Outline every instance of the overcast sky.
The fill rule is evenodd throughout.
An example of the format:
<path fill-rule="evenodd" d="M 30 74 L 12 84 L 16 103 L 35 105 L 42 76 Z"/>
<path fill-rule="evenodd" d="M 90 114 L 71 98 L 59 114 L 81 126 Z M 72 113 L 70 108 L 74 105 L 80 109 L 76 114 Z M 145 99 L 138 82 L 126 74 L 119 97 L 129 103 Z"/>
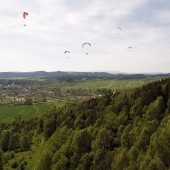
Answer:
<path fill-rule="evenodd" d="M 51 71 L 116 71 L 132 73 L 160 72 L 170 72 L 170 0 L 82 0 L 0 0 L 0 71 L 39 71 L 37 70 Z M 23 11 L 30 13 L 27 18 L 23 20 Z M 82 48 L 83 42 L 89 42 L 92 46 L 87 45 Z M 64 50 L 69 50 L 70 54 L 68 53 L 64 54 Z M 119 26 L 121 30 L 117 29 Z"/>

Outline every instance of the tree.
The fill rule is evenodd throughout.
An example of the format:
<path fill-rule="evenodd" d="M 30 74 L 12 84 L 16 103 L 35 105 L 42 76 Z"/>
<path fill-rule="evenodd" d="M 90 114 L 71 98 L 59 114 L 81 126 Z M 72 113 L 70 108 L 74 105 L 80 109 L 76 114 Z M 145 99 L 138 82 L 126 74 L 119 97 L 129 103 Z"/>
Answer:
<path fill-rule="evenodd" d="M 94 140 L 92 146 L 93 150 L 101 149 L 104 150 L 108 150 L 112 148 L 113 147 L 113 143 L 114 139 L 113 132 L 110 130 L 105 128 L 101 128 L 98 133 L 96 137 L 96 138 L 95 142 Z"/>
<path fill-rule="evenodd" d="M 81 158 L 80 162 L 78 166 L 77 170 L 85 170 L 90 169 L 90 168 L 92 165 L 93 155 L 88 153 L 85 153 Z"/>
<path fill-rule="evenodd" d="M 8 149 L 8 147 L 11 133 L 10 135 L 10 131 L 6 130 L 4 130 L 3 132 L 2 130 L 1 137 L 1 147 L 3 151 L 7 151 Z"/>
<path fill-rule="evenodd" d="M 0 169 L 3 169 L 3 161 L 2 163 L 3 152 L 4 151 L 0 150 Z"/>
<path fill-rule="evenodd" d="M 70 148 L 70 150 L 73 154 L 71 158 L 70 159 L 70 163 L 73 168 L 76 168 L 77 167 L 81 157 L 82 157 L 83 154 L 89 151 L 90 151 L 91 147 L 91 140 L 92 142 L 91 134 L 91 130 L 92 130 L 90 127 L 89 129 L 85 129 L 77 131 L 75 131 L 72 142 Z"/>
<path fill-rule="evenodd" d="M 52 168 L 50 168 L 51 164 L 51 158 L 49 154 L 48 153 L 44 155 L 43 156 L 38 165 L 37 169 L 40 170 L 48 170 Z"/>
<path fill-rule="evenodd" d="M 21 150 L 25 150 L 29 149 L 30 145 L 30 138 L 26 135 L 24 135 L 19 138 L 19 142 Z"/>
<path fill-rule="evenodd" d="M 165 109 L 165 105 L 163 99 L 164 98 L 160 96 L 148 106 L 148 110 L 147 110 L 145 115 L 148 120 L 159 119 L 161 118 L 162 114 Z"/>
<path fill-rule="evenodd" d="M 39 120 L 38 118 L 37 125 L 37 132 L 38 134 L 42 132 L 43 132 L 43 119 L 41 117 Z"/>
<path fill-rule="evenodd" d="M 170 112 L 170 97 L 167 103 L 168 112 Z"/>
<path fill-rule="evenodd" d="M 22 120 L 22 116 L 19 114 L 17 114 L 14 118 L 14 122 L 20 124 L 20 123 Z"/>
<path fill-rule="evenodd" d="M 27 105 L 32 105 L 33 103 L 33 101 L 31 97 L 27 97 L 25 100 L 24 104 Z"/>
<path fill-rule="evenodd" d="M 129 159 L 128 161 L 127 152 L 128 152 L 127 148 L 120 148 L 116 150 L 115 153 L 115 157 L 113 162 L 112 163 L 112 170 L 121 170 L 126 169 L 124 168 L 128 166 Z"/>
<path fill-rule="evenodd" d="M 11 134 L 9 142 L 9 146 L 8 147 L 10 151 L 17 149 L 19 145 L 19 136 L 16 134 Z"/>
<path fill-rule="evenodd" d="M 43 125 L 43 130 L 45 139 L 48 139 L 53 133 L 56 129 L 56 122 L 55 117 L 50 117 L 52 118 L 48 118 L 44 120 Z"/>
<path fill-rule="evenodd" d="M 131 142 L 129 136 L 129 134 L 130 130 L 131 132 L 132 126 L 130 123 L 127 127 L 126 125 L 126 128 L 125 128 L 121 137 L 121 146 L 123 147 L 127 147 L 128 149 L 131 145 L 132 140 Z"/>

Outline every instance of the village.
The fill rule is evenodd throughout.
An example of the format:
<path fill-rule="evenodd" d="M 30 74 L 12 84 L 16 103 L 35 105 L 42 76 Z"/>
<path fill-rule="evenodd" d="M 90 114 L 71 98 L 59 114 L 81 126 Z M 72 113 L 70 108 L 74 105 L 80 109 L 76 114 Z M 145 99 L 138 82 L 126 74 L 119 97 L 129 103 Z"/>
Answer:
<path fill-rule="evenodd" d="M 31 104 L 35 104 L 39 103 L 48 102 L 65 101 L 82 100 L 91 98 L 95 98 L 97 96 L 101 98 L 102 94 L 101 90 L 94 91 L 96 90 L 83 89 L 79 88 L 80 89 L 69 89 L 62 85 L 55 82 L 56 83 L 47 81 L 49 82 L 32 81 L 20 80 L 14 81 L 0 80 L 0 106 L 9 106 L 25 104 L 27 105 Z"/>

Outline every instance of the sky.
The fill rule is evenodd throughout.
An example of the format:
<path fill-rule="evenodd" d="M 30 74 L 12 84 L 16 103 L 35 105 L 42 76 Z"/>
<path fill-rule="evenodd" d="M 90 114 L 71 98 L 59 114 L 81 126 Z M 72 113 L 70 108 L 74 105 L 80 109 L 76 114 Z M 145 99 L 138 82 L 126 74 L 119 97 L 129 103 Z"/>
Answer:
<path fill-rule="evenodd" d="M 0 72 L 15 71 L 78 71 L 114 71 L 130 73 L 152 73 L 157 72 L 166 73 L 170 73 L 170 0 L 81 0 L 0 0 Z M 23 16 L 23 12 L 28 12 L 29 14 L 24 20 Z M 86 45 L 82 48 L 82 43 L 89 42 L 92 46 Z M 70 53 L 63 54 L 67 49 Z M 118 29 L 119 26 L 122 30 Z"/>

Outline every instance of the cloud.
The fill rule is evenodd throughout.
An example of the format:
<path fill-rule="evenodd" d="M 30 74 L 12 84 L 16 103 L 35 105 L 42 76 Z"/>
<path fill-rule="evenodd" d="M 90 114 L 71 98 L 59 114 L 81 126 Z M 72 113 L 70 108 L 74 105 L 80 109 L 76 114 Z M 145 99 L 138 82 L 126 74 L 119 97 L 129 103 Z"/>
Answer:
<path fill-rule="evenodd" d="M 170 11 L 168 10 L 164 11 L 159 11 L 157 15 L 156 13 L 156 19 L 160 22 L 170 24 Z"/>
<path fill-rule="evenodd" d="M 159 6 L 152 0 L 137 0 L 133 1 L 129 0 L 111 0 L 78 0 L 71 2 L 68 0 L 34 0 L 24 1 L 18 0 L 14 1 L 8 0 L 0 2 L 0 58 L 2 62 L 0 64 L 1 71 L 19 69 L 24 71 L 29 70 L 62 70 L 89 71 L 102 70 L 135 71 L 142 72 L 146 70 L 153 69 L 150 71 L 170 71 L 168 66 L 163 67 L 164 62 L 170 63 L 170 59 L 168 57 L 170 53 L 168 46 L 170 36 L 169 29 L 169 12 L 165 7 L 169 4 L 167 0 L 162 0 Z M 82 49 L 81 44 L 86 41 L 91 43 L 93 47 L 86 49 Z M 67 60 L 63 52 L 67 49 L 71 51 L 69 60 Z M 161 70 L 157 70 L 156 64 L 151 67 L 153 60 L 157 63 L 161 62 L 160 66 Z M 22 17 L 23 11 L 27 11 L 29 15 L 25 21 Z M 128 46 L 133 46 L 132 54 L 129 55 Z M 119 26 L 122 28 L 121 32 L 118 34 L 115 28 Z M 11 60 L 15 64 L 8 66 L 7 60 Z M 84 55 L 88 51 L 89 55 Z M 6 65 L 6 67 L 1 67 L 2 65 Z M 26 27 L 22 26 L 26 23 Z"/>

